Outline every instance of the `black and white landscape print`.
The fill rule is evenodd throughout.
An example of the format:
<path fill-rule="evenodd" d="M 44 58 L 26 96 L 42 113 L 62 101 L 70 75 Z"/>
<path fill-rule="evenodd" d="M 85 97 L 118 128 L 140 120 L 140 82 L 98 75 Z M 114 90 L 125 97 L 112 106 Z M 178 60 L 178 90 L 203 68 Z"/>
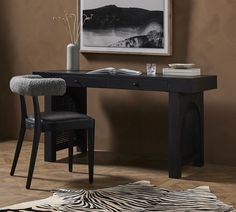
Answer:
<path fill-rule="evenodd" d="M 158 53 L 163 51 L 166 47 L 168 32 L 165 28 L 169 26 L 165 26 L 168 21 L 165 21 L 166 15 L 168 11 L 165 11 L 168 0 L 117 0 L 82 0 L 81 7 L 81 49 L 90 49 L 96 51 L 103 51 L 136 52 L 147 53 L 151 50 Z"/>

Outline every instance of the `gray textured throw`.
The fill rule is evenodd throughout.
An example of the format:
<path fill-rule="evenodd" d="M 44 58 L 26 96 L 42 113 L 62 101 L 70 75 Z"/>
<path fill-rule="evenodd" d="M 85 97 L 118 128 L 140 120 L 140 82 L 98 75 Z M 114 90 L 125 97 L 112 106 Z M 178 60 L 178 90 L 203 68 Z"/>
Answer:
<path fill-rule="evenodd" d="M 134 211 L 132 212 L 155 211 L 166 211 L 170 212 L 179 211 L 216 211 L 220 212 L 227 211 L 236 211 L 233 207 L 218 200 L 215 195 L 211 193 L 208 186 L 203 186 L 191 189 L 180 191 L 170 191 L 166 189 L 158 188 L 152 185 L 147 181 L 139 181 L 139 182 L 108 188 L 88 191 L 84 190 L 73 191 L 61 189 L 54 192 L 53 196 L 46 199 L 24 203 L 8 207 L 2 210 L 5 211 L 53 211 L 67 212 L 72 211 L 103 212 Z"/>

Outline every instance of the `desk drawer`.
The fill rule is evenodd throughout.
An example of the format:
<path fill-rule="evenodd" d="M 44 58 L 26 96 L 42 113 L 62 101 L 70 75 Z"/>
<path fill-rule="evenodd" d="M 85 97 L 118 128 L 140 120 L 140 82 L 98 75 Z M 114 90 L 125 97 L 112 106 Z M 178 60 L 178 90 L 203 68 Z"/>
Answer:
<path fill-rule="evenodd" d="M 168 82 L 166 81 L 154 79 L 138 79 L 128 78 L 126 79 L 110 79 L 109 82 L 108 87 L 117 89 L 121 89 L 138 90 L 142 90 L 157 91 L 162 90 L 166 88 L 167 90 L 168 86 Z"/>
<path fill-rule="evenodd" d="M 118 89 L 139 90 L 144 90 L 155 91 L 168 90 L 168 81 L 166 80 L 154 78 L 147 78 L 139 77 L 141 78 L 133 77 L 126 77 L 128 78 L 114 76 L 104 75 L 101 79 L 101 76 L 90 75 L 86 75 L 85 77 L 81 76 L 77 77 L 73 76 L 66 76 L 62 77 L 64 78 L 66 82 L 68 87 L 80 87 L 101 88 L 107 88 Z"/>
<path fill-rule="evenodd" d="M 87 87 L 102 88 L 106 88 L 107 86 L 107 79 L 105 78 L 99 78 L 94 79 L 93 77 L 66 77 L 64 78 L 68 87 Z"/>

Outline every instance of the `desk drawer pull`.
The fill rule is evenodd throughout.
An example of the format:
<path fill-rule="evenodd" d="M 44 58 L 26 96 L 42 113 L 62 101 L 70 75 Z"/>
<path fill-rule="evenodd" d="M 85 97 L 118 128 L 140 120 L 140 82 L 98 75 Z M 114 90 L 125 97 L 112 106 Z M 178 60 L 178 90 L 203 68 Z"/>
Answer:
<path fill-rule="evenodd" d="M 79 80 L 74 80 L 74 83 L 78 84 L 78 86 L 82 86 L 81 81 Z"/>
<path fill-rule="evenodd" d="M 135 82 L 133 82 L 132 85 L 136 87 L 139 87 L 139 83 Z"/>

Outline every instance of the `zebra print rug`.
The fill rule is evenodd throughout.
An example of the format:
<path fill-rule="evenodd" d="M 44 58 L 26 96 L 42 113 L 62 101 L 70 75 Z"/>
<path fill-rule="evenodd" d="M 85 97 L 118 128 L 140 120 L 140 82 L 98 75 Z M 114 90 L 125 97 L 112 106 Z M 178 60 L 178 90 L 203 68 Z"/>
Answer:
<path fill-rule="evenodd" d="M 138 182 L 109 188 L 94 190 L 88 190 L 90 191 L 82 190 L 74 191 L 61 189 L 54 192 L 52 196 L 46 199 L 19 204 L 1 209 L 0 211 L 6 211 L 10 212 L 15 211 L 49 211 L 72 212 L 76 211 L 87 212 L 117 212 L 121 211 L 130 212 L 157 211 L 166 211 L 170 212 L 179 211 L 217 211 L 221 212 L 226 211 L 236 211 L 232 206 L 225 204 L 217 199 L 215 195 L 210 192 L 209 187 L 203 186 L 182 191 L 170 191 L 166 189 L 158 188 L 152 185 L 147 181 L 140 181 Z"/>

